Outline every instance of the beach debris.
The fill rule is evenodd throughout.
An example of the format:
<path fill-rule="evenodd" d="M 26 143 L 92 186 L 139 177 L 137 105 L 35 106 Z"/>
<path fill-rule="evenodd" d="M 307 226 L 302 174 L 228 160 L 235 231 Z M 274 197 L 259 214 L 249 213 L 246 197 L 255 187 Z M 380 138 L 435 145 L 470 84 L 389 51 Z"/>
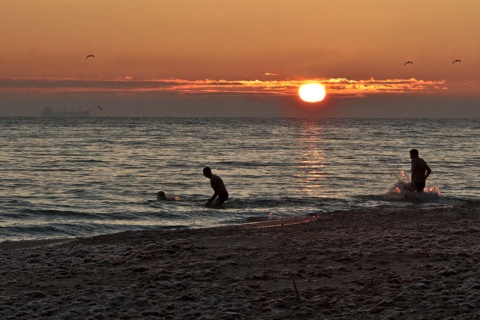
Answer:
<path fill-rule="evenodd" d="M 292 281 L 296 294 L 297 298 L 300 298 L 299 295 L 298 289 L 297 288 L 296 283 L 294 279 L 292 279 Z"/>

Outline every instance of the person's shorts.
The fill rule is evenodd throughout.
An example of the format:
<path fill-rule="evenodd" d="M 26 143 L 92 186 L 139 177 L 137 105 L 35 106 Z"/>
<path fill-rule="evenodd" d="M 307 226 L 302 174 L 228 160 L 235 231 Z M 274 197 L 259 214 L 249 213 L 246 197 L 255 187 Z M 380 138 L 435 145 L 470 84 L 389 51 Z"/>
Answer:
<path fill-rule="evenodd" d="M 228 199 L 229 196 L 228 193 L 220 193 L 218 196 L 218 203 L 220 204 L 224 202 Z"/>
<path fill-rule="evenodd" d="M 424 189 L 426 184 L 424 183 L 426 182 L 416 182 L 414 183 L 415 187 L 415 191 L 419 192 L 423 192 Z"/>

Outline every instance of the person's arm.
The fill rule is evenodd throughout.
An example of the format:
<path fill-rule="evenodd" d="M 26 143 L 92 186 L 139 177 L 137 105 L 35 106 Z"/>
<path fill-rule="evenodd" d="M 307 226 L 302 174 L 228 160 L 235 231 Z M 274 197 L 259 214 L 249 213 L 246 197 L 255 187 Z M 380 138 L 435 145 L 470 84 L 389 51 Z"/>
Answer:
<path fill-rule="evenodd" d="M 412 161 L 411 170 L 411 185 L 414 186 L 414 180 L 416 168 L 416 161 Z"/>
<path fill-rule="evenodd" d="M 216 180 L 215 182 L 212 178 L 211 183 L 211 185 L 214 191 L 214 195 L 213 193 L 212 197 L 207 200 L 206 205 L 210 204 L 218 195 L 217 189 L 218 189 L 216 185 Z"/>
<path fill-rule="evenodd" d="M 427 174 L 425 175 L 425 179 L 427 179 L 431 173 L 431 170 L 429 166 L 427 165 L 426 164 L 426 168 Z"/>
<path fill-rule="evenodd" d="M 215 192 L 212 197 L 208 199 L 206 203 L 207 205 L 211 203 L 218 195 L 217 192 Z"/>

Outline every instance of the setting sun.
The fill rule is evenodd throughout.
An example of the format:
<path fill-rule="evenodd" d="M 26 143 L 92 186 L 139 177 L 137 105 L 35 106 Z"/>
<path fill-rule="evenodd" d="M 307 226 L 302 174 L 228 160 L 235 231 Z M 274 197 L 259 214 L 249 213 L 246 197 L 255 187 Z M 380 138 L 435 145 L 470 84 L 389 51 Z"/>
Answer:
<path fill-rule="evenodd" d="M 310 83 L 300 86 L 300 87 L 298 92 L 300 97 L 303 101 L 312 103 L 314 102 L 318 102 L 323 100 L 326 94 L 326 92 L 324 86 L 320 84 L 316 83 Z"/>

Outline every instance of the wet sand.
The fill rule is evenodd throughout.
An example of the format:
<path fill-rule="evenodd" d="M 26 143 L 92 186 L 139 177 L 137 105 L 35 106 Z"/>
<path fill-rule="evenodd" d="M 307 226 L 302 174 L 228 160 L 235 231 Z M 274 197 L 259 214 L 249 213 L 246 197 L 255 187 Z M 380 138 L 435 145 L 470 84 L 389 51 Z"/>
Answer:
<path fill-rule="evenodd" d="M 317 319 L 480 319 L 480 207 L 472 205 L 455 208 L 422 210 L 422 206 L 414 205 L 405 209 L 337 212 L 312 218 L 209 229 L 133 232 L 70 240 L 8 242 L 0 244 L 0 319 Z"/>

